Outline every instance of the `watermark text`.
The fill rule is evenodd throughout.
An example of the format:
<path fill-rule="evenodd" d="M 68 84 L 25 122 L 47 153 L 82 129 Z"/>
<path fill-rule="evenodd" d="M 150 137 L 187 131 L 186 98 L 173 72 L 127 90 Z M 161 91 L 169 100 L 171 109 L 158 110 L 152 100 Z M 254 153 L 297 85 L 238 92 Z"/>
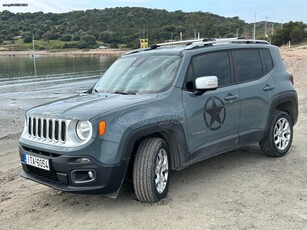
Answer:
<path fill-rule="evenodd" d="M 3 4 L 3 7 L 26 7 L 29 5 L 26 3 L 13 3 L 9 4 Z"/>

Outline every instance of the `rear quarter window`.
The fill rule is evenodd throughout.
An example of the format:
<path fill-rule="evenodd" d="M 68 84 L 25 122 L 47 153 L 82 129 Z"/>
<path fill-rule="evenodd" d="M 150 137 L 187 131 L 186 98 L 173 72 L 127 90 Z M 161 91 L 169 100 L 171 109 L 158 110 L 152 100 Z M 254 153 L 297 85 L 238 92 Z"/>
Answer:
<path fill-rule="evenodd" d="M 274 66 L 270 51 L 267 49 L 260 49 L 263 62 L 265 69 L 265 73 L 266 73 L 270 72 L 273 68 Z"/>

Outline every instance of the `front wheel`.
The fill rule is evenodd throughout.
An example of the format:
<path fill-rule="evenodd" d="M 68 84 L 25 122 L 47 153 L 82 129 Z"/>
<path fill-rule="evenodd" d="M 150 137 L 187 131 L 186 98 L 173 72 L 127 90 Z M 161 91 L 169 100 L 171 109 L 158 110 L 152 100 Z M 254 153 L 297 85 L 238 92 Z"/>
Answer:
<path fill-rule="evenodd" d="M 289 115 L 286 113 L 282 111 L 277 111 L 273 116 L 268 134 L 263 139 L 260 143 L 260 146 L 262 150 L 266 155 L 274 157 L 281 157 L 283 156 L 287 153 L 291 146 L 293 137 L 293 126 L 292 121 Z"/>
<path fill-rule="evenodd" d="M 163 139 L 159 138 L 147 138 L 142 141 L 139 146 L 137 150 L 134 163 L 133 174 L 133 182 L 134 188 L 137 198 L 141 201 L 150 202 L 154 203 L 166 197 L 168 189 L 169 183 L 169 149 L 167 143 Z"/>

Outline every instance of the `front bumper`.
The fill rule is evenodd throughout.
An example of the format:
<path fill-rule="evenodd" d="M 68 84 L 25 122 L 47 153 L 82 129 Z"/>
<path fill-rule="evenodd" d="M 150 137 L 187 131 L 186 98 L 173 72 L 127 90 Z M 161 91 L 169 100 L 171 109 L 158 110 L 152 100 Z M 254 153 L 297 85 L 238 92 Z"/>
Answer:
<path fill-rule="evenodd" d="M 67 192 L 93 194 L 109 194 L 118 192 L 121 186 L 128 166 L 128 161 L 123 161 L 122 163 L 115 165 L 105 165 L 94 158 L 89 156 L 71 156 L 55 154 L 33 150 L 25 147 L 19 146 L 19 153 L 23 170 L 22 169 L 21 176 L 23 177 L 59 190 Z M 24 154 L 28 154 L 49 160 L 50 171 L 48 171 L 28 165 L 24 161 Z M 91 163 L 77 163 L 76 159 L 85 157 L 89 159 Z M 90 170 L 93 174 L 94 178 L 90 180 L 84 179 L 83 178 Z"/>

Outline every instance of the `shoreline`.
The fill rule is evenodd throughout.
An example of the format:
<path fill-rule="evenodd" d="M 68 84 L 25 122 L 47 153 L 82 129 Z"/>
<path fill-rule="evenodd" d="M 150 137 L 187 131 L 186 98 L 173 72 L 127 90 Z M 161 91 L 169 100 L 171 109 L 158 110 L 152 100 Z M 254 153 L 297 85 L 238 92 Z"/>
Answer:
<path fill-rule="evenodd" d="M 123 55 L 129 51 L 127 48 L 127 50 L 113 49 L 95 49 L 83 50 L 79 50 L 75 49 L 77 50 L 39 50 L 35 51 L 35 55 L 40 56 L 115 56 L 119 57 Z M 288 47 L 282 46 L 284 47 L 279 47 L 282 55 L 286 54 L 289 56 L 297 56 L 296 52 L 297 52 L 304 51 L 299 54 L 302 56 L 307 57 L 307 51 L 306 53 L 307 47 L 305 46 L 293 47 L 289 49 Z M 14 56 L 20 57 L 29 56 L 33 55 L 31 50 L 25 51 L 6 51 L 0 50 L 0 57 L 6 56 L 9 57 L 16 57 Z"/>
<path fill-rule="evenodd" d="M 46 51 L 47 50 L 39 51 L 35 51 L 35 55 L 40 56 L 121 56 L 125 54 L 129 50 L 109 49 L 102 50 L 100 49 L 91 49 L 89 50 L 84 50 L 86 51 L 80 50 L 68 50 L 60 51 L 56 50 Z M 7 56 L 11 57 L 18 56 L 29 56 L 33 55 L 31 50 L 27 51 L 0 51 L 0 56 Z"/>

